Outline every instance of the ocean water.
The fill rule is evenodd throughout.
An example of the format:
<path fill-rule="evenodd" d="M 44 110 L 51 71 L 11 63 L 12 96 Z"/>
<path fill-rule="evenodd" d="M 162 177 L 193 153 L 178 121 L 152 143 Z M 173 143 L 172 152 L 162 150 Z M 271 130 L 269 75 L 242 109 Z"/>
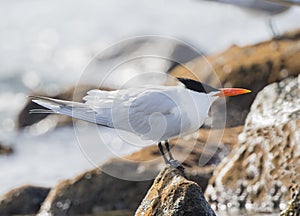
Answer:
<path fill-rule="evenodd" d="M 234 44 L 243 45 L 251 44 L 268 39 L 272 36 L 266 25 L 267 17 L 262 14 L 254 16 L 236 7 L 198 1 L 163 1 L 157 0 L 151 1 L 131 0 L 125 1 L 109 0 L 65 1 L 51 0 L 39 1 L 35 0 L 21 1 L 0 1 L 0 136 L 0 143 L 13 146 L 15 152 L 10 156 L 0 156 L 0 194 L 4 193 L 13 188 L 25 184 L 32 184 L 51 187 L 61 180 L 72 177 L 103 162 L 109 158 L 115 156 L 115 152 L 101 151 L 105 146 L 110 145 L 115 148 L 118 155 L 124 155 L 139 149 L 139 147 L 126 145 L 118 139 L 113 131 L 105 130 L 105 142 L 96 142 L 98 135 L 87 125 L 80 123 L 84 129 L 79 138 L 72 127 L 60 127 L 56 129 L 52 129 L 51 121 L 42 123 L 35 129 L 16 130 L 15 119 L 27 100 L 27 96 L 35 92 L 43 92 L 54 94 L 73 86 L 77 83 L 85 67 L 93 56 L 104 49 L 122 40 L 136 36 L 155 35 L 180 39 L 207 53 L 213 53 L 221 51 Z M 300 28 L 300 8 L 293 8 L 285 13 L 276 16 L 272 19 L 280 32 Z M 95 152 L 93 163 L 82 152 L 87 148 L 89 152 Z M 127 76 L 121 76 L 116 82 L 121 82 Z M 99 71 L 98 76 L 105 76 L 105 72 Z M 89 143 L 89 147 L 81 148 L 85 143 Z"/>

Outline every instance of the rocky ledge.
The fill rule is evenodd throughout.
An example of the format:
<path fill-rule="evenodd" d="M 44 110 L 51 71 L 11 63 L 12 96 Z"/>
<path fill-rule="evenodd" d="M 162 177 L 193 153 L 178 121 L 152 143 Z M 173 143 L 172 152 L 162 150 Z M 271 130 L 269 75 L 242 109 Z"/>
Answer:
<path fill-rule="evenodd" d="M 78 176 L 72 179 L 64 180 L 52 188 L 48 194 L 49 188 L 43 199 L 36 199 L 35 193 L 30 193 L 25 196 L 26 200 L 22 199 L 22 202 L 14 202 L 13 196 L 9 194 L 22 194 L 23 188 L 18 188 L 9 193 L 4 195 L 0 204 L 0 212 L 14 212 L 18 205 L 18 209 L 23 209 L 21 214 L 31 214 L 40 212 L 40 215 L 50 214 L 55 215 L 65 215 L 98 214 L 110 212 L 111 215 L 132 215 L 147 192 L 153 182 L 153 178 L 164 168 L 164 163 L 156 146 L 150 146 L 132 154 L 122 159 L 112 159 L 103 164 L 100 168 L 96 168 L 85 172 Z M 242 131 L 243 127 L 225 129 L 225 131 L 219 130 L 212 131 L 207 129 L 203 129 L 199 130 L 197 139 L 175 140 L 171 142 L 172 150 L 175 157 L 183 161 L 185 168 L 185 174 L 190 181 L 194 186 L 199 185 L 203 192 L 204 191 L 215 167 L 222 159 L 224 152 L 229 152 L 236 144 L 238 134 Z M 150 179 L 143 181 L 129 181 L 120 179 L 107 174 L 101 170 L 108 170 L 123 174 L 124 179 L 135 176 Z M 222 133 L 221 143 L 211 143 L 207 146 L 207 139 L 215 133 L 217 134 Z M 40 201 L 34 206 L 27 204 L 31 200 Z M 199 158 L 202 158 L 206 163 L 199 167 Z M 181 172 L 180 178 L 185 178 Z M 128 209 L 131 214 L 127 212 L 122 212 Z M 217 150 L 210 153 L 209 150 Z"/>
<path fill-rule="evenodd" d="M 41 204 L 40 215 L 48 214 L 57 215 L 100 214 L 98 213 L 114 210 L 136 210 L 153 182 L 153 178 L 164 168 L 164 163 L 156 146 L 150 146 L 123 159 L 111 159 L 98 168 L 88 171 L 72 179 L 66 180 L 53 187 L 44 202 Z M 206 128 L 199 131 L 199 136 L 195 146 L 193 144 L 191 140 L 177 140 L 177 144 L 171 143 L 172 151 L 176 157 L 182 159 L 187 155 L 189 156 L 183 162 L 186 168 L 186 175 L 194 185 L 199 185 L 204 191 L 215 166 L 222 159 L 216 154 L 203 153 L 203 148 L 210 133 Z M 225 130 L 222 143 L 230 149 L 236 142 L 237 134 L 242 130 L 242 126 Z M 123 179 L 137 178 L 150 179 L 142 181 L 129 181 L 114 177 L 121 174 Z M 203 167 L 199 167 L 198 163 L 201 156 L 208 162 Z M 212 143 L 211 146 L 216 145 L 219 143 Z M 184 174 L 180 173 L 181 178 Z M 105 172 L 109 171 L 110 175 Z M 153 184 L 153 187 L 157 184 Z"/>

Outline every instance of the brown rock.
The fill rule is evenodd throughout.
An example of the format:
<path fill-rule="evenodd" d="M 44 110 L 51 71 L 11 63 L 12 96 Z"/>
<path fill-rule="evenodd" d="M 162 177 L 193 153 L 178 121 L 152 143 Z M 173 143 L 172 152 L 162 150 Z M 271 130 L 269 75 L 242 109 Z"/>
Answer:
<path fill-rule="evenodd" d="M 300 178 L 300 148 L 299 144 L 300 130 L 300 75 L 296 78 L 289 78 L 277 83 L 272 84 L 263 89 L 257 96 L 247 117 L 246 124 L 240 138 L 239 143 L 240 147 L 230 153 L 230 155 L 222 161 L 215 171 L 206 190 L 206 194 L 209 200 L 215 206 L 239 208 L 253 211 L 272 211 L 282 209 L 286 206 L 290 198 L 289 188 L 299 186 Z"/>
<path fill-rule="evenodd" d="M 135 210 L 151 185 L 155 177 L 165 165 L 161 157 L 156 145 L 143 149 L 128 156 L 123 159 L 112 159 L 101 166 L 101 170 L 97 168 L 86 172 L 76 178 L 62 182 L 52 189 L 42 206 L 40 211 L 41 215 L 47 213 L 51 213 L 55 215 L 65 215 L 88 214 L 104 212 L 111 210 L 120 210 L 124 209 L 131 210 Z M 185 160 L 184 155 L 189 155 L 184 162 L 186 169 L 187 176 L 194 181 L 196 181 L 204 190 L 211 176 L 215 166 L 220 160 L 218 152 L 204 153 L 205 142 L 212 131 L 206 129 L 201 129 L 195 146 L 191 140 L 180 140 L 174 145 L 175 139 L 171 144 L 175 158 Z M 223 138 L 221 142 L 230 148 L 235 144 L 238 133 L 242 130 L 242 126 L 235 128 L 229 128 L 225 129 Z M 207 163 L 203 167 L 199 167 L 199 159 L 202 154 Z M 136 179 L 136 181 L 127 181 L 123 179 Z M 121 176 L 122 180 L 111 176 Z M 218 146 L 218 143 L 210 143 L 211 146 L 215 145 Z M 144 181 L 137 181 L 140 179 L 144 179 Z"/>
<path fill-rule="evenodd" d="M 137 210 L 135 214 L 137 216 L 144 215 L 142 216 L 159 215 L 177 216 L 184 215 L 195 215 L 199 216 L 201 215 L 206 216 L 204 215 L 210 216 L 215 214 L 206 201 L 203 195 L 201 188 L 194 182 L 187 180 L 182 170 L 169 167 L 167 167 L 163 170 L 162 170 L 155 180 L 152 186 L 149 190 L 146 196 Z"/>
<path fill-rule="evenodd" d="M 53 188 L 44 202 L 40 210 L 39 215 L 45 215 L 46 213 L 50 213 L 54 215 L 58 215 L 62 216 L 67 215 L 74 215 L 89 214 L 112 210 L 135 209 L 137 208 L 138 204 L 151 184 L 152 180 L 146 181 L 128 181 L 116 178 L 102 172 L 98 169 L 93 169 L 95 170 L 88 171 L 73 179 L 63 181 Z M 126 167 L 134 166 L 134 164 L 120 164 L 122 172 L 126 172 Z"/>
<path fill-rule="evenodd" d="M 1 216 L 5 216 L 21 214 L 23 215 L 28 214 L 36 214 L 38 211 L 42 202 L 43 202 L 47 195 L 50 189 L 48 188 L 39 187 L 31 186 L 22 186 L 24 187 L 17 188 L 5 194 L 0 197 L 0 214 Z"/>
<path fill-rule="evenodd" d="M 179 66 L 169 73 L 174 76 L 198 79 L 206 83 L 216 86 L 220 85 L 227 87 L 241 87 L 251 89 L 252 93 L 250 94 L 227 98 L 227 126 L 243 125 L 248 112 L 253 101 L 257 93 L 267 85 L 271 83 L 280 81 L 289 76 L 296 76 L 300 71 L 300 30 L 286 34 L 272 40 L 244 47 L 234 46 L 221 53 L 195 59 L 184 66 Z M 224 107 L 218 103 L 214 103 L 217 110 L 223 111 Z M 222 115 L 225 112 L 218 112 Z M 222 116 L 217 117 L 222 119 Z"/>

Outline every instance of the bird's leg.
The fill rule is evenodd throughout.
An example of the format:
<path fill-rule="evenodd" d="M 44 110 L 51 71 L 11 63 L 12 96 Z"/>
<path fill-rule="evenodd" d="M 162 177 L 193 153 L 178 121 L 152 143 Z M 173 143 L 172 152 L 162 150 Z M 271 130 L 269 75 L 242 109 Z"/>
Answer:
<path fill-rule="evenodd" d="M 165 146 L 169 156 L 170 160 L 174 160 L 172 153 L 171 153 L 168 140 L 165 140 Z"/>
<path fill-rule="evenodd" d="M 165 155 L 163 147 L 160 141 L 158 144 L 158 147 L 161 154 L 162 155 L 164 160 L 166 164 L 169 164 L 169 162 Z"/>
<path fill-rule="evenodd" d="M 165 142 L 165 146 L 168 152 L 168 154 L 170 158 L 170 160 L 169 160 L 166 158 L 164 150 L 161 142 L 158 143 L 158 146 L 159 150 L 163 157 L 166 164 L 170 165 L 170 166 L 181 170 L 182 172 L 184 169 L 184 168 L 176 159 L 175 161 L 172 155 L 169 147 L 169 143 L 167 139 Z"/>
<path fill-rule="evenodd" d="M 169 165 L 182 171 L 184 170 L 184 168 L 179 161 L 175 160 L 173 157 L 172 153 L 171 153 L 169 144 L 168 140 L 165 140 L 165 146 L 168 152 L 168 153 L 170 160 L 168 162 Z"/>

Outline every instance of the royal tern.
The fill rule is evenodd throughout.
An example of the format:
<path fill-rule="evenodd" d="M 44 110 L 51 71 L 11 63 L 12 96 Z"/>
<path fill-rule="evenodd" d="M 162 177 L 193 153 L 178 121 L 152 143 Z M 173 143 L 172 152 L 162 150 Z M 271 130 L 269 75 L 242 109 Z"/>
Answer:
<path fill-rule="evenodd" d="M 209 110 L 213 102 L 220 97 L 244 94 L 250 92 L 250 90 L 239 88 L 226 88 L 218 89 L 194 80 L 183 78 L 177 78 L 179 84 L 175 86 L 153 85 L 110 91 L 98 90 L 90 90 L 83 99 L 83 103 L 62 100 L 39 96 L 32 96 L 32 101 L 50 110 L 39 109 L 30 111 L 33 113 L 55 113 L 69 116 L 96 124 L 129 132 L 136 135 L 145 140 L 150 140 L 158 144 L 159 149 L 166 163 L 171 164 L 177 164 L 170 151 L 168 140 L 176 137 L 194 132 L 198 130 L 204 122 L 208 115 Z M 162 143 L 163 141 L 169 156 L 169 160 L 165 155 Z"/>

